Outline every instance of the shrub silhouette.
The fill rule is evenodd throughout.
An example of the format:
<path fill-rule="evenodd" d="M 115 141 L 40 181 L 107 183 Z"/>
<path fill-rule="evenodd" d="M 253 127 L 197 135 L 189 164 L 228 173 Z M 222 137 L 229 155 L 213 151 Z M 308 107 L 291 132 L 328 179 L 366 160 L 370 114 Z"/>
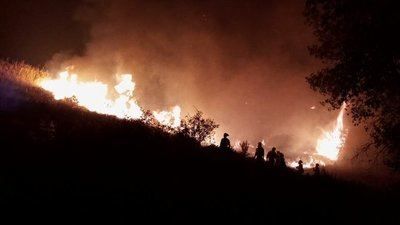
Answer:
<path fill-rule="evenodd" d="M 306 79 L 311 88 L 324 96 L 322 103 L 331 109 L 338 109 L 345 101 L 348 105 L 348 111 L 354 125 L 363 125 L 366 131 L 370 136 L 361 149 L 360 154 L 370 152 L 375 153 L 377 158 L 383 158 L 383 162 L 394 169 L 400 171 L 400 82 L 400 67 L 398 61 L 398 56 L 400 52 L 399 41 L 400 36 L 396 28 L 400 23 L 397 8 L 398 3 L 394 1 L 337 1 L 306 0 L 304 14 L 308 23 L 314 32 L 315 42 L 309 48 L 310 54 L 320 60 L 322 64 L 320 68 L 309 75 Z"/>
<path fill-rule="evenodd" d="M 215 130 L 215 129 L 219 127 L 219 125 L 215 123 L 212 119 L 207 119 L 203 118 L 203 114 L 201 111 L 197 110 L 193 116 L 188 116 L 183 120 L 182 121 L 180 131 L 181 133 L 194 139 L 201 143 L 209 142 L 213 142 L 212 137 L 214 136 Z"/>

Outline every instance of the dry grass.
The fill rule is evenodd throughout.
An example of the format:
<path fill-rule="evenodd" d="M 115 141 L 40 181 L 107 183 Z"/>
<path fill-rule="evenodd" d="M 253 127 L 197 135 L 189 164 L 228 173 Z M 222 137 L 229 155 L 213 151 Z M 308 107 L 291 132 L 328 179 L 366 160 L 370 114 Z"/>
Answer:
<path fill-rule="evenodd" d="M 42 89 L 37 85 L 40 80 L 44 78 L 49 76 L 48 72 L 41 69 L 36 68 L 30 65 L 26 64 L 22 62 L 15 62 L 0 60 L 0 111 L 14 110 L 18 107 L 36 102 L 37 103 L 42 102 L 51 102 L 53 99 L 51 93 L 47 92 Z"/>
<path fill-rule="evenodd" d="M 43 78 L 49 76 L 48 72 L 45 71 L 41 69 L 36 68 L 23 62 L 13 62 L 2 60 L 0 60 L 0 79 L 5 79 L 13 81 L 21 82 L 27 84 L 33 84 L 39 80 L 37 79 Z"/>

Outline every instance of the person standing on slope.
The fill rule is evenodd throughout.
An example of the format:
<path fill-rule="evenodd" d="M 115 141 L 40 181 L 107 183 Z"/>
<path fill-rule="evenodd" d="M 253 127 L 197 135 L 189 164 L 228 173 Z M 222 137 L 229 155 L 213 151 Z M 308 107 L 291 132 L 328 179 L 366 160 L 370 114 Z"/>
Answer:
<path fill-rule="evenodd" d="M 227 137 L 230 135 L 226 133 L 224 133 L 224 137 L 221 140 L 220 145 L 220 149 L 224 151 L 229 151 L 231 150 L 231 146 L 230 141 Z"/>

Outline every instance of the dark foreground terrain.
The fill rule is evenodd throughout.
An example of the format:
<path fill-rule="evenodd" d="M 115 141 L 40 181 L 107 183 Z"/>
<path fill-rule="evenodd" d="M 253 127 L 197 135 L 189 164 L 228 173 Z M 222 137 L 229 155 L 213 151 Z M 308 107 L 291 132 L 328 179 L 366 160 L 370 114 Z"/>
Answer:
<path fill-rule="evenodd" d="M 273 170 L 257 164 L 252 160 L 235 153 L 224 153 L 213 147 L 202 147 L 192 139 L 179 135 L 172 135 L 138 121 L 119 120 L 113 117 L 100 115 L 83 110 L 67 102 L 52 101 L 50 95 L 36 88 L 19 84 L 3 79 L 0 83 L 0 220 L 2 224 L 145 224 L 156 222 L 162 224 L 302 224 L 400 224 L 400 216 L 398 209 L 399 196 L 396 190 L 372 190 L 367 187 L 328 176 L 315 177 L 296 175 L 292 170 Z"/>

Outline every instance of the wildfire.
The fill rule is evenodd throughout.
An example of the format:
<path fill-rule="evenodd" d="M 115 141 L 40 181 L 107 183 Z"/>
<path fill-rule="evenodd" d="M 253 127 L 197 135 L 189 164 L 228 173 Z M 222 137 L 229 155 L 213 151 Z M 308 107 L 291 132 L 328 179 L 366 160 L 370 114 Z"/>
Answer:
<path fill-rule="evenodd" d="M 343 103 L 336 121 L 336 122 L 335 126 L 331 132 L 323 131 L 323 132 L 322 136 L 318 139 L 317 143 L 316 150 L 318 154 L 327 158 L 330 160 L 335 161 L 337 160 L 340 150 L 342 149 L 345 142 L 345 136 L 343 124 L 343 119 L 344 111 L 346 107 L 346 103 Z"/>
<path fill-rule="evenodd" d="M 180 126 L 181 124 L 180 113 L 181 115 L 181 109 L 179 106 L 175 106 L 171 111 L 160 111 L 162 112 L 153 111 L 153 114 L 155 118 L 160 124 L 171 127 L 175 128 Z"/>
<path fill-rule="evenodd" d="M 323 130 L 321 137 L 317 140 L 316 149 L 316 154 L 306 156 L 306 159 L 302 159 L 304 168 L 310 168 L 314 167 L 317 162 L 322 166 L 326 165 L 327 163 L 331 163 L 337 160 L 339 155 L 340 151 L 344 146 L 346 133 L 344 129 L 343 122 L 344 111 L 346 107 L 346 103 L 343 103 L 333 128 L 331 131 L 327 131 Z M 293 161 L 289 161 L 288 165 L 294 168 L 298 166 L 298 162 L 300 159 L 299 157 Z"/>
<path fill-rule="evenodd" d="M 139 119 L 145 114 L 134 97 L 135 84 L 131 74 L 123 74 L 117 77 L 119 83 L 114 86 L 115 98 L 109 98 L 108 85 L 98 81 L 84 82 L 78 80 L 78 74 L 69 74 L 69 71 L 60 72 L 58 78 L 54 79 L 47 78 L 38 82 L 38 85 L 44 89 L 51 92 L 56 100 L 70 98 L 74 98 L 77 102 L 77 104 L 86 108 L 91 111 L 103 114 L 113 115 L 119 118 L 132 119 Z M 343 103 L 332 131 L 323 131 L 321 137 L 317 140 L 316 147 L 316 153 L 303 160 L 305 169 L 312 167 L 317 163 L 324 165 L 326 160 L 330 162 L 336 161 L 340 152 L 345 142 L 345 134 L 343 124 L 344 111 L 347 106 Z M 175 106 L 169 111 L 153 111 L 152 114 L 157 121 L 161 124 L 172 128 L 176 128 L 180 126 L 181 122 L 181 107 Z M 289 162 L 289 166 L 293 167 L 297 166 L 297 160 Z"/>
<path fill-rule="evenodd" d="M 125 74 L 118 76 L 119 83 L 113 87 L 117 95 L 116 99 L 110 99 L 108 96 L 108 85 L 98 81 L 86 82 L 78 81 L 78 74 L 70 74 L 68 70 L 60 73 L 58 79 L 50 79 L 48 78 L 40 81 L 38 85 L 44 89 L 51 92 L 56 100 L 70 98 L 74 97 L 77 101 L 78 105 L 82 106 L 92 111 L 102 114 L 113 115 L 119 118 L 132 119 L 139 119 L 144 115 L 143 110 L 135 99 L 133 94 L 135 87 L 131 74 Z M 180 125 L 180 119 L 181 109 L 179 106 L 175 106 L 171 112 L 165 111 L 158 112 L 154 111 L 153 114 L 157 121 L 164 125 L 175 128 Z"/>

